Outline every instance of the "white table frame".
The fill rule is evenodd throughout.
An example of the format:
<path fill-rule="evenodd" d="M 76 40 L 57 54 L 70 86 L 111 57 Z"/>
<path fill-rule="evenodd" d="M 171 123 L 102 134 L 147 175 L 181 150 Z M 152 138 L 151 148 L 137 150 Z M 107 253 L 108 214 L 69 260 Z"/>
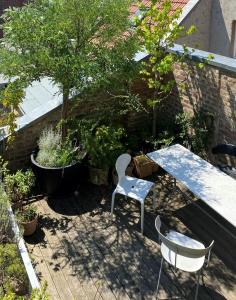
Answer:
<path fill-rule="evenodd" d="M 236 180 L 227 175 L 189 150 L 178 144 L 166 148 L 146 154 L 147 156 L 160 166 L 176 180 L 180 182 L 194 194 L 197 198 L 201 200 L 227 221 L 236 229 Z M 194 203 L 221 227 L 236 239 L 236 235 L 234 234 L 217 221 L 198 205 L 194 202 Z"/>

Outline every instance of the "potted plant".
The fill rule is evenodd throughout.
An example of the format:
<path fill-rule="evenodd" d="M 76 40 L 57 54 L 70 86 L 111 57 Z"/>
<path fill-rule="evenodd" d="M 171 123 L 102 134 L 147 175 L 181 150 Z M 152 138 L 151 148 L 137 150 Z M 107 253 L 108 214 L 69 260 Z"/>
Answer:
<path fill-rule="evenodd" d="M 61 131 L 49 127 L 44 130 L 41 135 L 38 142 L 38 151 L 35 151 L 31 156 L 32 168 L 37 178 L 41 190 L 45 193 L 50 195 L 55 194 L 61 194 L 73 191 L 75 191 L 79 184 L 85 180 L 86 169 L 83 163 L 86 156 L 86 152 L 82 148 L 72 144 L 69 140 L 63 140 Z"/>
<path fill-rule="evenodd" d="M 32 171 L 31 170 L 27 170 L 25 171 L 19 170 L 15 173 L 11 175 L 7 169 L 5 169 L 5 172 L 3 180 L 6 191 L 7 194 L 9 198 L 13 209 L 16 209 L 22 206 L 22 202 L 25 198 L 29 196 L 31 190 L 35 183 L 35 177 Z"/>
<path fill-rule="evenodd" d="M 17 218 L 19 222 L 23 229 L 23 235 L 26 236 L 32 235 L 36 230 L 38 222 L 38 216 L 37 211 L 35 207 L 31 205 L 27 205 L 29 206 L 22 207 L 17 213 Z"/>
<path fill-rule="evenodd" d="M 88 153 L 89 159 L 89 170 L 90 180 L 93 184 L 100 185 L 108 185 L 108 178 L 109 168 L 114 166 L 117 158 L 124 151 L 124 147 L 121 141 L 122 137 L 126 134 L 123 128 L 116 128 L 103 125 L 95 128 L 94 132 L 91 130 L 84 133 L 83 142 L 86 149 Z"/>
<path fill-rule="evenodd" d="M 134 163 L 137 175 L 141 178 L 143 178 L 152 175 L 152 173 L 157 171 L 158 170 L 158 166 L 151 160 L 146 156 L 147 155 L 142 154 L 133 158 Z"/>

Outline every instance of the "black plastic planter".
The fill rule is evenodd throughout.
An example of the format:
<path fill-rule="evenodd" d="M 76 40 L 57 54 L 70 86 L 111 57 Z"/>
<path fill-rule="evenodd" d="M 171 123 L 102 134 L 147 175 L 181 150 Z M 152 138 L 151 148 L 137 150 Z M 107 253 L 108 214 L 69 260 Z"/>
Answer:
<path fill-rule="evenodd" d="M 36 153 L 31 154 L 32 169 L 37 179 L 41 191 L 49 195 L 62 195 L 71 193 L 77 190 L 81 184 L 87 182 L 88 178 L 88 169 L 85 163 L 86 153 L 82 159 L 82 160 L 70 165 L 63 167 L 58 167 L 52 168 L 39 165 L 35 160 Z"/>

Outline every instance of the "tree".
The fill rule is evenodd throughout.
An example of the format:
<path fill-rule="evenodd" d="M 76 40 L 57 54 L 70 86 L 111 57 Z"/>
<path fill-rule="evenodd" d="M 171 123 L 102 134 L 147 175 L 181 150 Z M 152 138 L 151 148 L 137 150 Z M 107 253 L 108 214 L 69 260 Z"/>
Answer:
<path fill-rule="evenodd" d="M 67 120 L 69 98 L 96 89 L 121 81 L 120 74 L 123 82 L 130 73 L 125 71 L 130 64 L 137 49 L 137 45 L 135 37 L 136 33 L 132 29 L 130 25 L 130 15 L 129 8 L 131 4 L 131 0 L 54 0 L 34 0 L 21 8 L 10 8 L 3 14 L 3 30 L 4 36 L 1 43 L 0 52 L 0 72 L 9 79 L 10 83 L 3 93 L 3 103 L 7 108 L 13 105 L 14 111 L 10 117 L 11 123 L 23 95 L 20 90 L 29 85 L 35 80 L 39 80 L 43 77 L 49 77 L 54 83 L 58 85 L 63 96 L 62 113 L 62 119 Z M 17 90 L 17 94 L 11 96 L 13 90 Z"/>
<path fill-rule="evenodd" d="M 153 89 L 153 95 L 152 99 L 149 99 L 149 103 L 153 108 L 153 135 L 156 136 L 157 110 L 157 105 L 167 98 L 172 91 L 175 85 L 175 81 L 170 78 L 169 76 L 173 70 L 175 63 L 183 63 L 187 58 L 189 53 L 187 48 L 184 45 L 184 55 L 179 55 L 175 53 L 169 52 L 167 50 L 174 46 L 174 42 L 178 39 L 187 35 L 191 35 L 195 30 L 195 26 L 190 26 L 186 31 L 185 27 L 178 24 L 178 20 L 181 14 L 182 10 L 178 9 L 173 12 L 172 4 L 172 0 L 151 0 L 148 9 L 143 3 L 143 1 L 139 1 L 139 9 L 141 14 L 135 18 L 135 23 L 140 45 L 148 53 L 148 59 L 143 62 L 141 73 L 144 79 L 148 84 L 149 88 Z"/>

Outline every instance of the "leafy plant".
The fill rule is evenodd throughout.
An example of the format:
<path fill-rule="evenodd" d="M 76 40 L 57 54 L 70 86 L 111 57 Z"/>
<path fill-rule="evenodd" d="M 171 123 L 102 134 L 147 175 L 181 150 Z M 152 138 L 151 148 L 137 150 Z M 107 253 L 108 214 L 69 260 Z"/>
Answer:
<path fill-rule="evenodd" d="M 38 142 L 39 150 L 37 155 L 36 160 L 40 165 L 47 167 L 61 167 L 69 165 L 81 159 L 83 151 L 79 151 L 79 149 L 71 144 L 71 142 L 62 140 L 62 134 L 60 130 L 55 130 L 51 127 L 44 129 L 41 135 Z"/>
<path fill-rule="evenodd" d="M 25 271 L 25 269 L 21 260 L 19 256 L 18 250 L 16 244 L 10 244 L 6 243 L 8 244 L 0 244 L 0 296 L 4 296 L 4 294 L 8 291 L 14 291 L 18 289 L 25 289 L 27 285 L 28 281 L 27 280 L 27 275 Z"/>
<path fill-rule="evenodd" d="M 210 144 L 214 129 L 214 115 L 208 112 L 201 110 L 197 111 L 199 112 L 195 112 L 194 116 L 191 116 L 185 113 L 182 113 L 176 116 L 176 124 L 179 132 L 177 136 L 177 141 L 178 141 L 185 146 L 189 148 L 194 152 L 200 155 L 204 156 Z"/>
<path fill-rule="evenodd" d="M 184 26 L 179 25 L 178 20 L 182 11 L 181 9 L 172 9 L 172 0 L 151 0 L 148 10 L 143 1 L 139 1 L 140 16 L 136 16 L 134 21 L 137 31 L 140 45 L 148 55 L 147 60 L 143 61 L 142 65 L 141 74 L 148 85 L 153 91 L 153 96 L 148 102 L 153 108 L 153 135 L 155 138 L 156 134 L 157 110 L 156 108 L 158 104 L 168 97 L 175 85 L 175 80 L 170 77 L 176 62 L 180 63 L 183 68 L 183 62 L 188 58 L 189 50 L 185 47 L 183 48 L 184 52 L 184 55 L 179 55 L 166 50 L 174 46 L 174 42 L 178 39 L 191 34 L 195 31 L 195 27 L 191 26 L 186 30 Z"/>
<path fill-rule="evenodd" d="M 124 147 L 121 141 L 124 136 L 125 136 L 125 132 L 123 128 L 115 128 L 108 126 L 103 125 L 94 129 L 95 132 L 91 129 L 83 133 L 82 140 L 83 144 L 90 157 L 90 162 L 91 166 L 103 169 L 108 167 L 113 166 L 118 156 L 124 151 Z"/>
<path fill-rule="evenodd" d="M 8 8 L 3 15 L 3 37 L 0 47 L 1 64 L 0 71 L 11 82 L 7 89 L 7 93 L 3 95 L 3 101 L 9 109 L 13 104 L 15 112 L 24 95 L 18 87 L 24 88 L 34 81 L 46 76 L 59 86 L 60 91 L 63 95 L 62 119 L 66 120 L 68 113 L 69 98 L 80 99 L 79 95 L 83 95 L 97 89 L 117 85 L 125 85 L 130 78 L 132 67 L 135 63 L 133 59 L 134 55 L 137 51 L 136 32 L 130 27 L 130 10 L 131 0 L 90 1 L 84 0 L 77 1 L 73 0 L 36 0 L 27 2 L 22 8 Z M 15 114 L 11 114 L 11 122 L 15 118 Z M 10 93 L 16 89 L 16 93 Z"/>
<path fill-rule="evenodd" d="M 3 188 L 2 184 L 0 184 L 0 243 L 6 242 L 10 241 L 10 236 L 9 232 L 10 226 L 10 221 L 8 211 L 9 203 L 9 199 Z"/>
<path fill-rule="evenodd" d="M 17 219 L 18 221 L 23 223 L 25 222 L 29 222 L 33 220 L 37 215 L 37 210 L 34 206 L 30 205 L 23 207 L 17 211 Z"/>
<path fill-rule="evenodd" d="M 175 138 L 171 133 L 167 131 L 162 131 L 164 132 L 159 133 L 156 138 L 152 137 L 151 140 L 152 145 L 153 143 L 153 148 L 156 149 L 156 150 L 161 148 L 162 147 L 167 147 L 171 145 L 174 142 Z"/>
<path fill-rule="evenodd" d="M 50 300 L 50 299 L 47 293 L 46 294 L 46 289 L 47 285 L 48 284 L 44 283 L 41 289 L 34 289 L 31 294 L 29 298 L 26 299 L 33 300 Z M 4 296 L 2 300 L 24 300 L 25 298 L 26 297 L 17 296 L 14 292 L 10 291 L 9 290 Z"/>
<path fill-rule="evenodd" d="M 26 197 L 28 196 L 32 189 L 35 183 L 35 177 L 32 171 L 30 170 L 25 171 L 19 170 L 17 172 L 13 174 L 7 173 L 4 178 L 4 184 L 7 194 L 8 195 L 11 202 L 14 203 L 21 201 Z"/>

